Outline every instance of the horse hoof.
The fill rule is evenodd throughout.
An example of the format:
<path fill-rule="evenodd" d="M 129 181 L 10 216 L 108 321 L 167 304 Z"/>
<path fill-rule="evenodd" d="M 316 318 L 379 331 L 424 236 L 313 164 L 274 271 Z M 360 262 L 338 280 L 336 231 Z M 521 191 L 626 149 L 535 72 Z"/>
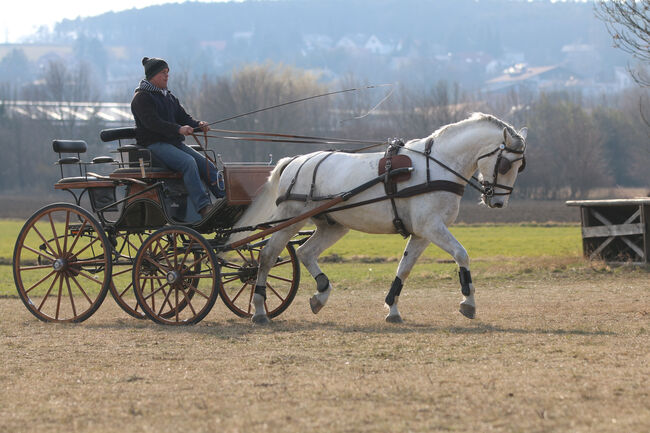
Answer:
<path fill-rule="evenodd" d="M 388 323 L 399 324 L 403 323 L 403 320 L 401 316 L 399 315 L 388 315 L 387 317 L 386 315 L 385 321 Z"/>
<path fill-rule="evenodd" d="M 460 310 L 459 310 L 461 314 L 470 319 L 474 319 L 475 317 L 476 308 L 474 306 L 466 304 L 461 303 L 460 306 Z"/>
<path fill-rule="evenodd" d="M 266 314 L 261 314 L 252 317 L 252 323 L 258 325 L 265 325 L 270 324 L 270 320 Z"/>
<path fill-rule="evenodd" d="M 316 314 L 322 309 L 324 305 L 320 302 L 316 296 L 317 295 L 315 295 L 311 297 L 309 302 L 310 304 L 311 309 L 314 314 Z"/>

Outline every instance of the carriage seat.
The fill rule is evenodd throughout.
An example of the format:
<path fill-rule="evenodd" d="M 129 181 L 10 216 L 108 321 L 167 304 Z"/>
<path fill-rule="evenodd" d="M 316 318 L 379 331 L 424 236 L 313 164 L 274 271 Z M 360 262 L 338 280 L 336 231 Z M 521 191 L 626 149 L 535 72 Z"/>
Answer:
<path fill-rule="evenodd" d="M 122 128 L 105 129 L 100 132 L 100 137 L 102 141 L 109 142 L 118 140 L 120 142 L 116 152 L 127 156 L 129 162 L 125 162 L 127 167 L 118 168 L 109 176 L 115 179 L 126 178 L 149 179 L 178 179 L 182 178 L 182 173 L 172 171 L 159 160 L 144 146 L 133 143 L 122 144 L 122 140 L 136 140 L 136 127 L 124 127 Z M 196 150 L 201 146 L 191 145 L 189 146 Z M 140 166 L 140 158 L 145 165 L 142 169 Z"/>
<path fill-rule="evenodd" d="M 54 184 L 55 189 L 72 189 L 89 188 L 112 187 L 114 183 L 105 179 L 101 179 L 91 175 L 84 175 L 81 168 L 82 162 L 80 157 L 81 153 L 87 152 L 87 143 L 82 140 L 69 140 L 55 139 L 52 143 L 53 151 L 59 154 L 59 160 L 55 163 L 61 167 L 61 179 Z M 66 177 L 63 172 L 63 166 L 77 164 L 79 167 L 79 175 Z M 108 157 L 97 157 L 93 159 L 93 164 L 112 162 L 112 158 Z M 75 156 L 64 156 L 61 154 L 78 154 Z"/>

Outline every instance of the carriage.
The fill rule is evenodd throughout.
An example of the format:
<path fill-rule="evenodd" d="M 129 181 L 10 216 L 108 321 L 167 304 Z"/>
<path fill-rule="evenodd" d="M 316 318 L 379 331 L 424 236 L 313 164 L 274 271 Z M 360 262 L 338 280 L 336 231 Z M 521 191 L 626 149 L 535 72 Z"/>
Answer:
<path fill-rule="evenodd" d="M 219 159 L 226 186 L 226 196 L 215 203 L 209 215 L 202 220 L 188 199 L 180 173 L 170 171 L 156 160 L 147 149 L 134 143 L 135 127 L 102 130 L 100 135 L 102 142 L 116 142 L 115 157 L 101 156 L 84 163 L 81 155 L 87 151 L 87 142 L 79 140 L 53 140 L 53 151 L 58 154 L 61 178 L 53 188 L 71 193 L 75 203 L 52 203 L 38 210 L 27 220 L 16 241 L 13 258 L 14 279 L 20 297 L 30 312 L 45 322 L 80 322 L 89 318 L 100 306 L 109 291 L 123 311 L 136 318 L 149 318 L 160 324 L 180 325 L 197 323 L 207 315 L 219 295 L 227 307 L 239 317 L 250 317 L 259 254 L 268 239 L 263 232 L 253 240 L 233 248 L 225 243 L 231 228 L 253 199 L 273 168 L 271 163 L 224 163 Z M 300 269 L 296 258 L 295 246 L 305 241 L 311 232 L 300 232 L 277 258 L 268 286 L 270 295 L 265 303 L 270 316 L 278 316 L 290 305 L 299 287 Z M 89 204 L 89 211 L 81 203 Z"/>

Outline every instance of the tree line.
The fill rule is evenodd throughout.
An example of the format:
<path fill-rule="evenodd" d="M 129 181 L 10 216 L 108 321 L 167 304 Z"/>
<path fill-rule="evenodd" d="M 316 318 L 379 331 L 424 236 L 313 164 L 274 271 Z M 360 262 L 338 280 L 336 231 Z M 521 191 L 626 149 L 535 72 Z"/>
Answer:
<path fill-rule="evenodd" d="M 644 89 L 588 100 L 569 92 L 532 94 L 518 93 L 492 94 L 468 93 L 455 83 L 438 81 L 422 87 L 395 86 L 360 90 L 298 103 L 213 125 L 224 130 L 260 131 L 384 141 L 392 137 L 407 139 L 424 137 L 446 124 L 464 119 L 474 110 L 493 114 L 518 128 L 529 126 L 527 169 L 517 182 L 516 196 L 538 199 L 584 198 L 590 189 L 604 187 L 647 187 L 650 162 L 649 130 L 639 113 L 639 99 Z M 71 102 L 96 100 L 96 88 L 83 66 L 71 67 L 59 62 L 51 62 L 43 73 L 41 84 L 17 90 L 7 83 L 0 83 L 0 150 L 3 156 L 0 185 L 4 193 L 48 193 L 59 176 L 51 146 L 52 139 L 85 139 L 89 145 L 88 161 L 94 156 L 109 154 L 111 148 L 99 141 L 99 131 L 107 126 L 101 118 L 92 115 L 88 121 L 75 120 L 75 116 L 61 116 L 61 120 L 54 120 L 43 115 L 35 119 L 19 115 L 10 109 L 12 102 L 23 99 L 55 101 L 61 113 L 72 110 Z M 170 87 L 194 117 L 210 122 L 313 95 L 349 88 L 363 88 L 369 84 L 351 74 L 337 83 L 324 84 L 313 72 L 277 64 L 251 64 L 223 76 L 207 76 L 197 79 L 181 73 L 173 75 Z M 328 148 L 310 145 L 267 143 L 213 139 L 209 145 L 226 161 L 268 161 L 271 153 L 273 159 Z"/>

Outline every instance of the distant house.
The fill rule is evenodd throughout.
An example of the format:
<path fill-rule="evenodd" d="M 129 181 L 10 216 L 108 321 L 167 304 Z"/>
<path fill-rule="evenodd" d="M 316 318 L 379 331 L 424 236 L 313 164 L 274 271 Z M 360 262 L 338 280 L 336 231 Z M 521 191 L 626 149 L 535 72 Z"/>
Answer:
<path fill-rule="evenodd" d="M 377 36 L 373 35 L 367 40 L 368 41 L 364 44 L 364 48 L 374 54 L 384 55 L 388 55 L 392 53 L 394 49 L 393 45 L 382 43 Z"/>
<path fill-rule="evenodd" d="M 302 36 L 303 41 L 304 49 L 308 51 L 319 50 L 328 50 L 332 48 L 333 44 L 332 38 L 326 35 L 322 34 L 306 34 Z"/>
<path fill-rule="evenodd" d="M 503 74 L 489 80 L 485 84 L 485 90 L 489 92 L 506 92 L 512 90 L 526 90 L 536 93 L 543 90 L 558 90 L 570 87 L 575 86 L 579 77 L 564 68 L 557 65 L 547 66 L 539 66 L 535 67 L 520 63 L 510 67 L 503 71 Z"/>
<path fill-rule="evenodd" d="M 210 49 L 217 52 L 222 51 L 226 48 L 227 44 L 227 42 L 222 40 L 212 40 L 208 41 L 201 41 L 200 43 L 200 47 Z"/>

